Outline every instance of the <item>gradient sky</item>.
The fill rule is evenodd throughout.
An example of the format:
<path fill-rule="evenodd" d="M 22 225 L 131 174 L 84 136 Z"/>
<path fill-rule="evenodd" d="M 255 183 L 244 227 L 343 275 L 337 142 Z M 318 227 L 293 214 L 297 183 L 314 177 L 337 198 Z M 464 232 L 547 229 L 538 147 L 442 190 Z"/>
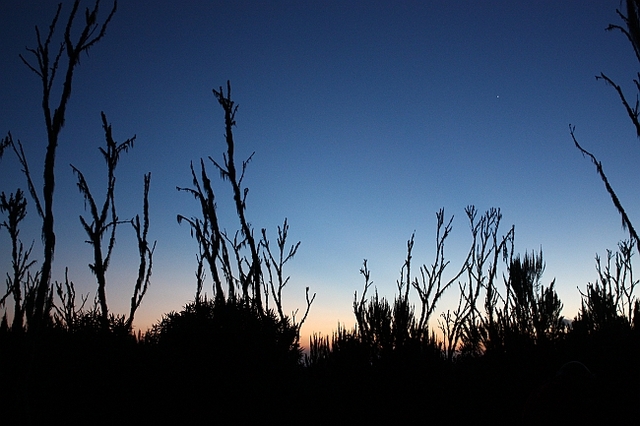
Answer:
<path fill-rule="evenodd" d="M 246 174 L 248 217 L 257 232 L 264 226 L 274 239 L 285 216 L 289 219 L 291 243 L 301 241 L 299 252 L 287 269 L 292 279 L 286 290 L 286 309 L 304 308 L 304 287 L 318 294 L 302 334 L 332 331 L 339 322 L 351 327 L 353 294 L 362 290 L 361 263 L 366 258 L 379 293 L 393 298 L 408 239 L 415 230 L 414 268 L 432 262 L 435 251 L 435 212 L 442 207 L 456 218 L 446 252 L 454 272 L 468 249 L 470 234 L 464 208 L 472 203 L 481 211 L 498 206 L 503 214 L 502 234 L 515 224 L 515 251 L 543 249 L 546 266 L 543 284 L 555 279 L 566 317 L 576 316 L 582 289 L 596 278 L 594 258 L 626 237 L 620 219 L 592 164 L 577 151 L 568 132 L 572 123 L 581 144 L 599 158 L 634 224 L 640 221 L 636 182 L 640 151 L 634 130 L 614 90 L 593 77 L 603 71 L 635 99 L 632 81 L 638 66 L 629 43 L 621 33 L 603 31 L 609 23 L 621 23 L 615 12 L 620 1 L 378 1 L 356 2 L 330 1 L 121 1 L 105 37 L 78 66 L 57 157 L 55 206 L 57 242 L 53 279 L 63 280 L 65 266 L 80 292 L 94 296 L 96 284 L 86 265 L 93 260 L 77 216 L 85 212 L 69 163 L 84 171 L 95 194 L 103 191 L 106 172 L 98 149 L 104 142 L 99 111 L 105 111 L 118 141 L 137 135 L 135 148 L 122 158 L 118 167 L 117 203 L 120 219 L 141 213 L 143 173 L 151 171 L 151 239 L 157 240 L 152 285 L 137 315 L 136 327 L 144 330 L 166 312 L 179 309 L 194 296 L 197 245 L 186 225 L 177 225 L 176 214 L 197 215 L 196 201 L 175 186 L 190 186 L 189 163 L 210 155 L 221 160 L 224 147 L 223 113 L 210 90 L 232 81 L 232 97 L 239 105 L 236 130 L 237 162 L 256 152 Z M 35 44 L 35 24 L 45 33 L 54 14 L 56 2 L 5 0 L 0 3 L 0 134 L 10 132 L 23 142 L 34 176 L 41 177 L 46 137 L 41 108 L 40 81 L 17 57 Z M 133 229 L 121 226 L 108 279 L 108 300 L 112 312 L 126 313 L 138 266 Z M 26 186 L 13 153 L 7 153 L 0 164 L 0 190 L 11 192 Z M 217 199 L 224 228 L 237 230 L 229 185 L 216 179 Z M 32 207 L 21 234 L 26 244 L 35 239 L 34 256 L 41 258 L 39 223 Z M 0 271 L 9 270 L 8 234 L 0 233 Z M 457 301 L 457 290 L 452 288 L 438 307 L 439 313 Z M 62 14 L 64 23 L 71 3 L 65 2 Z M 102 12 L 106 14 L 111 4 L 104 2 Z"/>

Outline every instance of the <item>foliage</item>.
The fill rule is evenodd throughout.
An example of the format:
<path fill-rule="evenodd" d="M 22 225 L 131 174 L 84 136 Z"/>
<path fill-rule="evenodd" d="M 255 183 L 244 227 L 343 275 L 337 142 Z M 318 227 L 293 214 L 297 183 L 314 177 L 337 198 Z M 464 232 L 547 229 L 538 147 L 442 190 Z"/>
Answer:
<path fill-rule="evenodd" d="M 635 244 L 631 241 L 621 241 L 618 246 L 618 251 L 614 254 L 608 249 L 606 265 L 602 265 L 600 256 L 596 256 L 596 268 L 599 278 L 593 283 L 588 283 L 585 293 L 580 292 L 582 298 L 580 310 L 576 319 L 572 324 L 577 333 L 588 334 L 602 332 L 611 332 L 615 333 L 625 330 L 630 330 L 634 323 L 638 321 L 638 301 L 634 291 L 639 281 L 634 278 L 632 264 L 633 249 Z M 613 266 L 611 260 L 615 260 Z"/>
<path fill-rule="evenodd" d="M 241 298 L 229 299 L 204 299 L 189 303 L 179 312 L 167 313 L 145 336 L 145 342 L 157 344 L 161 348 L 190 357 L 202 356 L 208 359 L 224 359 L 227 365 L 231 364 L 240 367 L 247 367 L 250 362 L 268 363 L 273 362 L 279 363 L 286 362 L 296 364 L 301 355 L 297 339 L 297 329 L 289 322 L 281 321 L 273 311 L 259 312 L 256 307 L 245 303 Z"/>

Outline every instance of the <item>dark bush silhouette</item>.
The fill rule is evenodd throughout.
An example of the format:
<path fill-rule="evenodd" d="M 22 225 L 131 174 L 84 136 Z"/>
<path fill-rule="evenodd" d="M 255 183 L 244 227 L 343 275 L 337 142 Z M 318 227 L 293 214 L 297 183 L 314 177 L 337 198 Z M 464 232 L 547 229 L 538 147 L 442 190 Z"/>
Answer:
<path fill-rule="evenodd" d="M 237 364 L 237 366 L 263 364 L 284 364 L 297 365 L 301 355 L 297 339 L 297 329 L 289 322 L 282 322 L 273 311 L 259 312 L 256 308 L 246 304 L 242 299 L 204 299 L 189 303 L 179 312 L 170 312 L 145 335 L 146 342 L 158 344 L 160 348 L 197 356 L 202 355 L 208 359 L 226 359 L 221 365 Z"/>

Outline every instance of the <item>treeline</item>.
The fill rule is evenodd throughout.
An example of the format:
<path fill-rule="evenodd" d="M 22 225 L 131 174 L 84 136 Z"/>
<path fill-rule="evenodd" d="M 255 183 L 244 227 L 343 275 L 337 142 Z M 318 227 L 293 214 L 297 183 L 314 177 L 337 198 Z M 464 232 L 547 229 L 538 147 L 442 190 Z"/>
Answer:
<path fill-rule="evenodd" d="M 113 317 L 110 329 L 104 329 L 97 309 L 79 309 L 72 324 L 54 317 L 47 329 L 15 331 L 5 322 L 0 331 L 0 357 L 3 366 L 2 409 L 7 424 L 40 424 L 60 418 L 69 423 L 113 424 L 156 423 L 208 424 L 223 421 L 245 424 L 269 420 L 290 424 L 301 421 L 312 424 L 465 423 L 488 417 L 492 424 L 635 424 L 639 420 L 636 405 L 640 390 L 640 351 L 639 304 L 631 292 L 636 283 L 628 266 L 633 247 L 625 242 L 598 267 L 600 278 L 583 292 L 581 309 L 572 322 L 564 320 L 553 283 L 546 287 L 539 283 L 544 265 L 541 252 L 510 257 L 502 294 L 491 286 L 493 267 L 474 270 L 469 260 L 462 274 L 474 280 L 459 279 L 459 307 L 441 314 L 438 323 L 443 338 L 436 337 L 427 316 L 410 301 L 420 280 L 409 280 L 412 240 L 394 300 L 390 301 L 373 291 L 366 261 L 362 269 L 365 284 L 362 294 L 355 294 L 353 306 L 356 325 L 350 329 L 339 326 L 331 336 L 313 335 L 306 354 L 301 351 L 298 323 L 266 306 L 260 309 L 255 295 L 217 295 L 212 299 L 197 296 L 180 311 L 168 313 L 144 334 L 134 335 Z M 490 210 L 482 218 L 500 217 L 498 210 Z M 437 278 L 430 294 L 437 294 Z"/>
<path fill-rule="evenodd" d="M 634 244 L 622 241 L 617 252 L 608 252 L 606 262 L 597 261 L 598 280 L 587 285 L 578 315 L 570 321 L 561 316 L 562 304 L 555 291 L 553 281 L 547 286 L 540 284 L 544 265 L 541 252 L 520 256 L 500 252 L 506 239 L 496 239 L 488 232 L 490 244 L 481 237 L 472 248 L 462 273 L 458 272 L 459 301 L 456 308 L 440 314 L 438 319 L 439 337 L 424 320 L 435 300 L 428 304 L 422 296 L 438 294 L 439 278 L 434 280 L 432 272 L 439 269 L 437 260 L 429 273 L 423 265 L 418 279 L 397 281 L 397 293 L 392 301 L 378 296 L 377 292 L 366 299 L 370 278 L 366 262 L 361 270 L 365 283 L 362 297 L 354 297 L 353 309 L 357 325 L 351 329 L 340 327 L 330 336 L 313 335 L 305 362 L 308 374 L 324 386 L 313 396 L 332 405 L 340 402 L 332 396 L 332 389 L 346 399 L 350 396 L 362 406 L 372 410 L 370 420 L 375 423 L 400 421 L 460 424 L 486 419 L 490 424 L 636 424 L 640 419 L 640 414 L 632 408 L 640 396 L 640 305 L 633 293 L 639 281 L 633 277 L 631 262 Z M 494 260 L 508 254 L 507 270 L 502 283 L 502 292 L 497 290 Z M 498 225 L 499 212 L 491 209 L 479 221 Z M 409 298 L 409 282 L 419 296 L 420 312 L 416 312 Z M 410 271 L 412 239 L 403 271 Z M 359 422 L 364 412 L 354 410 L 350 421 Z M 474 262 L 491 259 L 483 268 Z M 475 210 L 468 211 L 472 225 Z"/>

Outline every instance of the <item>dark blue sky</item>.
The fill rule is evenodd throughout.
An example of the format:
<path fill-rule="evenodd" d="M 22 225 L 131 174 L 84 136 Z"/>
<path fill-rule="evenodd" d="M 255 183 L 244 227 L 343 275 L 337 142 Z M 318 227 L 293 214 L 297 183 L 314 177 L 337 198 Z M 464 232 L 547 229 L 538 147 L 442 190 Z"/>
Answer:
<path fill-rule="evenodd" d="M 318 294 L 305 331 L 331 331 L 339 321 L 350 326 L 353 292 L 363 287 L 358 271 L 365 257 L 381 294 L 392 297 L 409 236 L 416 230 L 415 265 L 434 261 L 435 212 L 442 207 L 456 218 L 447 251 L 454 267 L 464 255 L 471 240 L 463 208 L 472 203 L 481 211 L 498 206 L 503 214 L 503 233 L 514 223 L 518 253 L 542 247 L 547 265 L 544 283 L 556 278 L 566 317 L 575 316 L 580 298 L 577 288 L 595 279 L 594 255 L 613 248 L 625 236 L 618 216 L 592 164 L 577 152 L 568 132 L 570 122 L 584 147 L 597 154 L 633 221 L 640 221 L 636 180 L 640 151 L 635 133 L 614 91 L 593 77 L 603 71 L 634 97 L 632 81 L 638 66 L 628 41 L 620 33 L 603 31 L 609 23 L 621 23 L 615 12 L 618 0 L 604 1 L 514 1 L 340 2 L 249 1 L 217 2 L 122 1 L 104 39 L 94 46 L 78 68 L 58 153 L 56 205 L 58 242 L 53 279 L 62 280 L 65 266 L 81 292 L 94 294 L 95 283 L 86 265 L 92 260 L 78 218 L 84 209 L 69 163 L 84 171 L 97 193 L 105 182 L 99 147 L 103 142 L 99 111 L 105 111 L 118 141 L 137 134 L 136 147 L 121 160 L 118 171 L 118 204 L 121 218 L 131 217 L 141 210 L 143 173 L 152 172 L 150 237 L 158 240 L 152 286 L 138 314 L 138 326 L 144 329 L 165 312 L 178 309 L 193 296 L 196 246 L 186 226 L 176 224 L 176 214 L 196 215 L 195 201 L 174 187 L 190 185 L 189 162 L 210 155 L 220 160 L 223 149 L 223 114 L 210 90 L 231 80 L 234 100 L 240 105 L 235 133 L 239 160 L 256 151 L 247 173 L 248 216 L 256 231 L 265 226 L 273 237 L 277 226 L 288 216 L 291 240 L 303 242 L 289 269 L 288 310 L 302 307 L 305 285 Z M 34 24 L 45 32 L 55 11 L 54 2 L 8 0 L 0 3 L 0 134 L 9 131 L 24 143 L 33 172 L 40 176 L 45 144 L 39 81 L 17 58 L 35 44 Z M 125 313 L 136 272 L 133 232 L 121 226 L 107 289 L 113 311 Z M 26 185 L 11 153 L 0 162 L 0 189 L 9 192 Z M 237 229 L 228 186 L 217 181 L 219 207 L 228 229 Z M 35 253 L 40 257 L 39 228 L 33 209 L 21 235 L 27 241 L 36 240 Z M 0 267 L 8 267 L 8 236 L 0 234 Z M 458 296 L 453 288 L 439 310 L 446 309 Z M 61 16 L 66 17 L 71 5 L 66 1 Z"/>

